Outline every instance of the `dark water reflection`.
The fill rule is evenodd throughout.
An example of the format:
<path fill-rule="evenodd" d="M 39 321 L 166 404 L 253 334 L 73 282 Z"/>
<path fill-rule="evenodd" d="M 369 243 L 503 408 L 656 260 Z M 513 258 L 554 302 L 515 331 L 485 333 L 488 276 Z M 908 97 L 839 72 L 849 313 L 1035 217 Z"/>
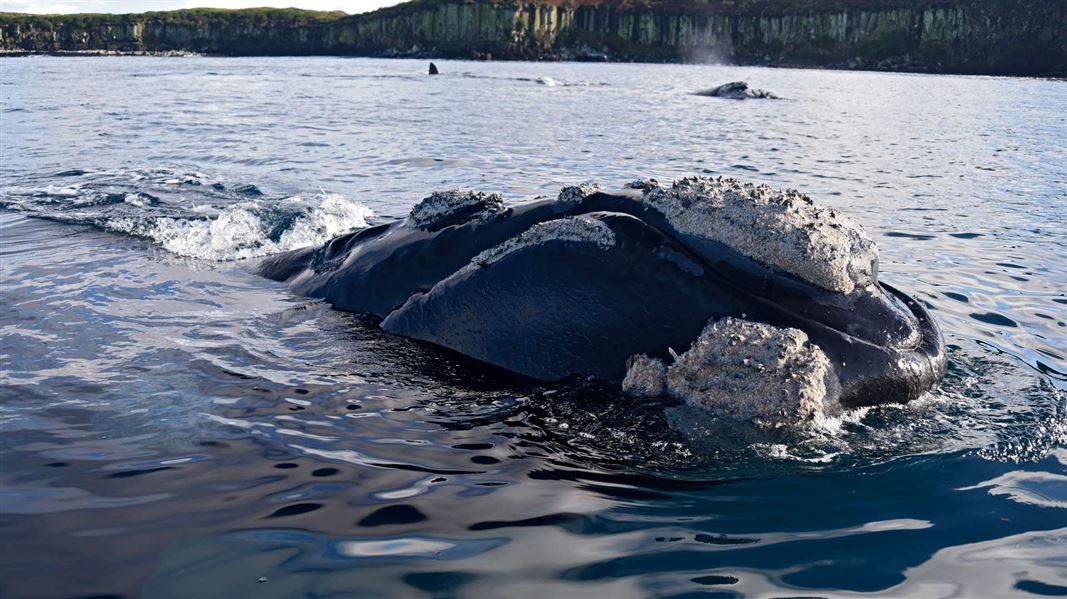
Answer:
<path fill-rule="evenodd" d="M 594 596 L 999 596 L 1067 593 L 1067 343 L 1067 278 L 1064 86 L 1058 82 L 710 67 L 451 63 L 445 75 L 427 83 L 417 62 L 325 59 L 146 59 L 2 59 L 0 278 L 0 595 L 5 597 Z M 396 217 L 429 190 L 470 185 L 521 199 L 589 178 L 617 184 L 641 176 L 674 177 L 703 171 L 798 187 L 852 214 L 877 237 L 885 278 L 919 296 L 938 314 L 950 345 L 950 372 L 940 389 L 909 406 L 869 409 L 787 431 L 725 426 L 666 402 L 635 404 L 589 383 L 542 386 L 476 367 L 460 357 L 381 333 L 372 322 L 293 295 L 230 260 L 308 243 L 364 221 Z M 781 102 L 728 103 L 689 95 L 689 91 L 741 77 L 788 98 Z"/>

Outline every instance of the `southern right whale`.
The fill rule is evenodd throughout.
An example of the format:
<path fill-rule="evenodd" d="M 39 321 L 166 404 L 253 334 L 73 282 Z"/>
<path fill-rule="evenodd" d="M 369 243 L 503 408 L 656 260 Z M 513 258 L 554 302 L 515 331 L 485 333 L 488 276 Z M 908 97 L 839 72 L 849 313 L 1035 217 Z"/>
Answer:
<path fill-rule="evenodd" d="M 259 267 L 263 276 L 288 281 L 296 293 L 325 299 L 338 309 L 374 315 L 385 330 L 441 346 L 530 377 L 551 381 L 578 374 L 617 383 L 633 396 L 669 394 L 716 411 L 740 416 L 807 415 L 837 406 L 851 407 L 909 401 L 938 384 L 946 369 L 945 341 L 932 317 L 917 300 L 878 279 L 877 246 L 855 222 L 793 190 L 783 191 L 723 178 L 690 177 L 666 187 L 647 179 L 610 192 L 591 185 L 564 188 L 557 197 L 508 206 L 495 194 L 453 191 L 433 194 L 414 207 L 406 219 L 365 229 L 314 247 L 268 258 Z"/>

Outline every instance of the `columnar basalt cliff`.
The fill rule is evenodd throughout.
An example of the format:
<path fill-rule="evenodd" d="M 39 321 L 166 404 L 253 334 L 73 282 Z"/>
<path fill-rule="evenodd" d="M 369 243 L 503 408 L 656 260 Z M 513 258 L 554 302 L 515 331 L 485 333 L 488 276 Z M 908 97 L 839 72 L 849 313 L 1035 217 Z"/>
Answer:
<path fill-rule="evenodd" d="M 0 15 L 0 51 L 31 53 L 82 52 L 119 53 L 191 52 L 228 55 L 352 55 L 522 59 L 679 61 L 917 71 L 1031 75 L 1067 73 L 1067 2 L 1058 0 L 571 0 L 417 0 L 362 15 L 281 9 L 215 10 L 203 9 L 123 15 Z"/>

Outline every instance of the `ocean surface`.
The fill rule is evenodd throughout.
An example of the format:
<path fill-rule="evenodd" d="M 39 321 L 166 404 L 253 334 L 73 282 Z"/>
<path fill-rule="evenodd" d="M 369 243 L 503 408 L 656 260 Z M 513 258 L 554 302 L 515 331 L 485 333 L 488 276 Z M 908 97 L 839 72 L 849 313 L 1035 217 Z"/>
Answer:
<path fill-rule="evenodd" d="M 425 61 L 324 58 L 39 58 L 0 58 L 0 595 L 6 598 L 539 597 L 997 597 L 1067 595 L 1067 82 L 1042 80 L 679 65 L 488 63 L 438 61 L 441 76 L 425 76 Z M 253 274 L 257 258 L 398 218 L 433 190 L 474 187 L 519 202 L 588 180 L 614 187 L 647 176 L 666 182 L 691 174 L 722 175 L 799 189 L 861 222 L 880 245 L 882 278 L 922 299 L 941 323 L 949 348 L 949 373 L 938 389 L 909 405 L 867 409 L 784 429 L 729 425 L 655 401 L 636 402 L 589 383 L 543 385 L 503 376 L 440 350 L 385 334 L 366 318 L 336 311 Z M 740 78 L 784 99 L 736 102 L 692 94 Z"/>

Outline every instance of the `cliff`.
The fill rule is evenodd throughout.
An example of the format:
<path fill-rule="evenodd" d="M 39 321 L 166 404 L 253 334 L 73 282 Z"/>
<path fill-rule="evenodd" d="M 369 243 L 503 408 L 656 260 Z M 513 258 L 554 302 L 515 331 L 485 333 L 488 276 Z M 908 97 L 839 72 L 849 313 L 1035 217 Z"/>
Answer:
<path fill-rule="evenodd" d="M 348 15 L 342 12 L 324 12 L 293 9 L 256 9 L 236 10 L 214 9 L 190 9 L 184 10 L 117 15 L 111 14 L 30 15 L 0 12 L 0 51 L 30 53 L 96 52 L 103 53 L 152 53 L 185 52 L 230 55 L 300 55 L 314 53 L 328 28 Z"/>
<path fill-rule="evenodd" d="M 123 15 L 30 15 L 0 14 L 0 51 L 30 53 L 81 52 L 149 53 L 183 52 L 230 55 L 303 55 L 318 54 L 473 58 L 675 61 L 1018 75 L 1067 74 L 1067 0 L 580 0 L 417 0 L 362 15 L 281 9 L 216 10 L 202 9 Z"/>

